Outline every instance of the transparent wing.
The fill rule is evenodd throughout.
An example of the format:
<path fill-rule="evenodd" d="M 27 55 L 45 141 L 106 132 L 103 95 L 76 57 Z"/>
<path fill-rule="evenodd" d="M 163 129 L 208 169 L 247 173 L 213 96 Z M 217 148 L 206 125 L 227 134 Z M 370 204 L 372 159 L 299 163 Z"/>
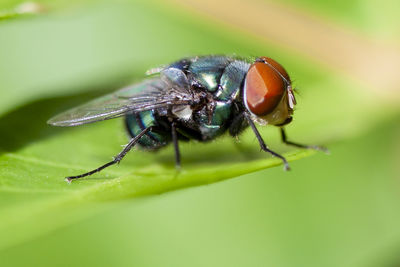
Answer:
<path fill-rule="evenodd" d="M 176 76 L 172 76 L 174 80 L 164 74 L 159 77 L 151 79 L 145 81 L 122 89 L 110 94 L 100 97 L 80 106 L 74 108 L 60 114 L 50 119 L 48 123 L 55 126 L 75 126 L 118 117 L 131 113 L 176 105 L 187 105 L 193 103 L 193 95 L 190 90 L 185 76 L 184 80 L 179 80 Z"/>

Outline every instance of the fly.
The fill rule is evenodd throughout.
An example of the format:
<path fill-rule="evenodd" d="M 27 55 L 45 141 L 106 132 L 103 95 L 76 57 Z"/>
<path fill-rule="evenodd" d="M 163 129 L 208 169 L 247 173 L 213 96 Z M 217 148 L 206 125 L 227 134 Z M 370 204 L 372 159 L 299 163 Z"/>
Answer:
<path fill-rule="evenodd" d="M 260 57 L 251 62 L 233 57 L 221 56 L 204 56 L 183 59 L 166 66 L 149 72 L 154 74 L 151 78 L 96 99 L 51 118 L 48 123 L 55 126 L 76 126 L 124 116 L 126 128 L 131 138 L 129 142 L 119 154 L 111 161 L 91 171 L 75 176 L 66 177 L 67 181 L 91 175 L 119 162 L 136 145 L 146 150 L 156 150 L 171 143 L 174 145 L 176 166 L 180 168 L 180 155 L 178 141 L 197 140 L 203 142 L 210 141 L 227 132 L 234 137 L 238 136 L 243 130 L 250 126 L 256 137 L 262 150 L 282 160 L 285 170 L 290 170 L 287 160 L 281 155 L 268 148 L 254 123 L 264 125 L 268 124 L 280 127 L 282 141 L 286 144 L 302 148 L 322 150 L 327 150 L 322 147 L 299 144 L 287 140 L 284 126 L 291 122 L 296 101 L 292 88 L 290 77 L 284 68 L 273 59 L 266 57 Z"/>

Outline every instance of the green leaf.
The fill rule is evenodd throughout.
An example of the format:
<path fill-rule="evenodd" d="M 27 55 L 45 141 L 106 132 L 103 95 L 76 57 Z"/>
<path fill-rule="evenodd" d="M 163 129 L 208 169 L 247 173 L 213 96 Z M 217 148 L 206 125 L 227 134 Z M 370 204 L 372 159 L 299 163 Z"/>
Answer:
<path fill-rule="evenodd" d="M 77 213 L 85 218 L 98 210 L 96 209 L 86 212 L 79 212 L 83 207 L 87 207 L 91 201 L 100 201 L 155 194 L 186 187 L 212 183 L 281 164 L 281 160 L 274 158 L 264 159 L 265 153 L 257 152 L 256 146 L 241 153 L 225 140 L 208 146 L 192 157 L 187 146 L 182 147 L 184 157 L 182 171 L 178 172 L 174 168 L 172 151 L 169 149 L 156 155 L 138 151 L 131 152 L 119 166 L 109 168 L 100 173 L 89 178 L 67 184 L 62 177 L 89 170 L 110 159 L 110 155 L 118 153 L 119 145 L 124 143 L 121 125 L 115 120 L 98 125 L 66 130 L 61 133 L 33 143 L 21 149 L 16 153 L 5 153 L 0 156 L 0 189 L 3 193 L 17 196 L 26 195 L 30 196 L 30 203 L 16 201 L 9 197 L 0 208 L 3 218 L 0 223 L 0 232 L 4 233 L 0 242 L 0 248 L 7 247 L 77 220 Z M 285 154 L 290 161 L 310 155 L 312 151 L 299 151 Z M 64 215 L 54 217 L 59 211 Z M 49 223 L 48 216 L 53 217 Z M 196 144 L 194 149 L 202 145 Z"/>

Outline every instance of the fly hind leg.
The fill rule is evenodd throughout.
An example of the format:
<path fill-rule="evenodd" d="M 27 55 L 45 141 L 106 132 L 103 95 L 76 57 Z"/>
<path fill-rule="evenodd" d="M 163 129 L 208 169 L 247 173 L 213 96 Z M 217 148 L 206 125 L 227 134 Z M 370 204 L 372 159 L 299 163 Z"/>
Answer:
<path fill-rule="evenodd" d="M 113 160 L 91 171 L 75 176 L 66 177 L 66 180 L 69 184 L 73 179 L 77 179 L 92 175 L 93 174 L 99 172 L 104 169 L 110 166 L 120 162 L 124 157 L 139 140 L 140 138 L 148 132 L 151 131 L 152 127 L 150 126 L 141 131 L 138 135 L 131 139 L 130 141 L 119 154 L 115 156 Z"/>
<path fill-rule="evenodd" d="M 175 122 L 172 122 L 171 125 L 171 135 L 174 148 L 175 152 L 175 165 L 177 170 L 180 170 L 181 164 L 181 160 L 179 147 L 177 133 L 176 129 L 176 125 Z"/>

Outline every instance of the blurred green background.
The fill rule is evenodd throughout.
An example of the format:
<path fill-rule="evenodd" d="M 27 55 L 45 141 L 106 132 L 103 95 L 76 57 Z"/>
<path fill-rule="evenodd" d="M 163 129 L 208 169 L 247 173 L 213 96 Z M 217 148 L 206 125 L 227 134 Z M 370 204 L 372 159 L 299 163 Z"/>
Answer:
<path fill-rule="evenodd" d="M 0 7 L 0 266 L 357 266 L 400 266 L 400 252 L 400 105 L 400 4 L 396 1 L 339 1 L 305 0 L 267 1 L 199 1 L 195 0 L 141 1 L 43 1 L 29 2 L 2 0 Z M 255 139 L 248 130 L 237 145 L 228 136 L 207 145 L 193 143 L 182 145 L 183 166 L 188 169 L 185 183 L 165 177 L 163 173 L 173 171 L 173 156 L 171 147 L 154 155 L 137 151 L 131 153 L 120 165 L 83 181 L 67 185 L 61 177 L 96 167 L 115 154 L 126 141 L 121 120 L 113 120 L 77 128 L 61 129 L 46 126 L 46 120 L 56 113 L 92 98 L 143 78 L 147 69 L 187 56 L 206 54 L 234 54 L 246 56 L 269 56 L 279 61 L 289 72 L 299 90 L 298 105 L 294 121 L 288 128 L 289 137 L 300 142 L 323 144 L 329 147 L 331 155 L 319 153 L 291 162 L 292 172 L 283 172 L 282 166 L 261 170 L 260 163 L 268 156 L 260 153 Z M 262 132 L 270 146 L 279 151 L 297 153 L 280 144 L 277 129 L 265 128 Z M 148 181 L 154 185 L 149 188 L 140 186 Z M 218 183 L 214 181 L 235 177 Z M 190 182 L 191 175 L 198 181 Z M 206 186 L 190 186 L 211 183 Z"/>

